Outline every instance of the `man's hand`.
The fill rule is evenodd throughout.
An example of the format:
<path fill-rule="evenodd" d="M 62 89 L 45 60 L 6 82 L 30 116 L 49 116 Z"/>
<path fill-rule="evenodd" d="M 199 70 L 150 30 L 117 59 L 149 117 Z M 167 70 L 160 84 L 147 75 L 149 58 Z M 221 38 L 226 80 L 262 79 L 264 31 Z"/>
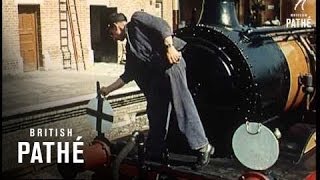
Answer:
<path fill-rule="evenodd" d="M 167 47 L 167 51 L 166 55 L 168 60 L 170 64 L 174 64 L 178 63 L 181 57 L 181 52 L 177 51 L 173 45 L 169 47 Z"/>
<path fill-rule="evenodd" d="M 101 95 L 106 96 L 111 92 L 109 88 L 107 87 L 101 87 L 100 90 Z"/>
<path fill-rule="evenodd" d="M 125 82 L 120 78 L 117 79 L 117 80 L 108 86 L 106 87 L 101 87 L 99 91 L 100 91 L 101 95 L 106 96 L 110 93 L 124 86 L 125 84 Z"/>
<path fill-rule="evenodd" d="M 169 36 L 164 39 L 164 45 L 166 48 L 166 52 L 167 60 L 168 60 L 170 64 L 174 64 L 178 63 L 181 57 L 181 53 L 178 51 L 176 49 L 173 45 L 173 40 L 172 36 Z"/>

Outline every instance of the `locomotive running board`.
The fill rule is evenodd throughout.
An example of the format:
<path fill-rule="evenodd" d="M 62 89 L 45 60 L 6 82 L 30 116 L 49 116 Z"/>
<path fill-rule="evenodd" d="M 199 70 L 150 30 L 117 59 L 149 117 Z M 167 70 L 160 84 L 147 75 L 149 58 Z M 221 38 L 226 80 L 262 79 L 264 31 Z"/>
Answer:
<path fill-rule="evenodd" d="M 152 179 L 173 178 L 192 179 L 215 180 L 229 180 L 220 176 L 206 173 L 205 169 L 196 171 L 191 168 L 190 166 L 186 165 L 177 165 L 179 166 L 171 165 L 166 165 L 151 161 L 145 161 L 144 165 L 145 169 L 141 169 L 135 159 L 128 158 L 124 160 L 124 161 L 121 165 L 119 170 L 120 176 L 131 177 L 142 177 L 142 179 Z"/>

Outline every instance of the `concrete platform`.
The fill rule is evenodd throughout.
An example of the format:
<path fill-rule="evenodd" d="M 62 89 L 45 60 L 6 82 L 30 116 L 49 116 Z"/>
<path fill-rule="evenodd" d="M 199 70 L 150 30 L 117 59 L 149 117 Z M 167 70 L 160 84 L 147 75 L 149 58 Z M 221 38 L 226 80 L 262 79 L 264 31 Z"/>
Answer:
<path fill-rule="evenodd" d="M 124 65 L 122 65 L 111 63 L 95 63 L 93 68 L 83 71 L 69 70 L 47 71 L 41 71 L 27 72 L 22 74 L 11 76 L 2 76 L 2 118 L 14 115 L 20 113 L 28 112 L 62 104 L 68 102 L 76 101 L 96 96 L 96 82 L 99 81 L 102 87 L 111 83 L 119 77 L 124 71 Z M 134 91 L 139 89 L 135 83 L 131 82 L 124 87 L 110 94 L 110 96 L 124 92 Z"/>

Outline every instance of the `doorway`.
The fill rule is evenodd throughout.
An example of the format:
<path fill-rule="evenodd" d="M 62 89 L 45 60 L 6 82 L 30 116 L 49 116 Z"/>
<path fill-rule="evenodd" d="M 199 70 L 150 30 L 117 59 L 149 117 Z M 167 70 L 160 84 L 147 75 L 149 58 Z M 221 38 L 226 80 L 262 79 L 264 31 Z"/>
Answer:
<path fill-rule="evenodd" d="M 108 8 L 105 6 L 90 6 L 90 14 L 91 36 L 91 42 L 92 48 L 94 52 L 94 62 L 112 62 L 116 63 L 118 62 L 117 55 L 118 53 L 117 42 L 113 41 L 111 37 L 109 37 L 106 31 L 107 17 L 112 13 L 117 12 L 117 8 Z"/>
<path fill-rule="evenodd" d="M 20 53 L 23 60 L 23 68 L 24 72 L 33 71 L 38 70 L 40 65 L 39 62 L 39 33 L 38 29 L 39 25 L 40 9 L 39 5 L 19 5 L 18 8 L 19 26 L 20 48 Z"/>

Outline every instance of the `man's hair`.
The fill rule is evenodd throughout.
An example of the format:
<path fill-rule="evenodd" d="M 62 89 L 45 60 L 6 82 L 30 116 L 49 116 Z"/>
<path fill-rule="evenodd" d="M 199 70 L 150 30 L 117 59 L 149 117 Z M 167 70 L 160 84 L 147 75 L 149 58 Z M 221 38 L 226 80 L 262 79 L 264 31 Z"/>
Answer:
<path fill-rule="evenodd" d="M 126 16 L 122 13 L 113 13 L 109 15 L 108 18 L 108 24 L 112 24 L 117 22 L 126 21 L 127 21 L 127 20 Z"/>

